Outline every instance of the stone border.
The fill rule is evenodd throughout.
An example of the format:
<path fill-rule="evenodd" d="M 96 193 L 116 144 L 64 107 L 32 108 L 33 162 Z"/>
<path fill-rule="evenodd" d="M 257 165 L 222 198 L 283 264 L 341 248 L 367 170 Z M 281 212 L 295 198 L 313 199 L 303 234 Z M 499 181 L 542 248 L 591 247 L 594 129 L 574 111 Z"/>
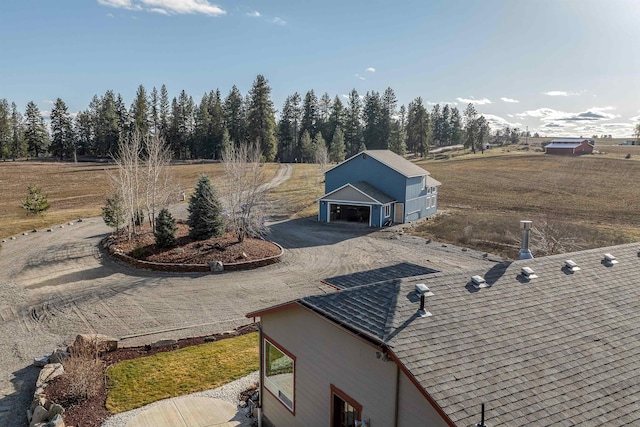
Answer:
<path fill-rule="evenodd" d="M 280 262 L 284 252 L 284 248 L 275 242 L 269 241 L 280 249 L 280 253 L 274 256 L 256 260 L 233 263 L 228 263 L 214 262 L 207 264 L 189 264 L 167 263 L 161 263 L 139 260 L 131 257 L 115 247 L 109 236 L 102 240 L 102 246 L 108 251 L 111 256 L 137 268 L 155 271 L 172 272 L 184 273 L 191 272 L 212 272 L 237 271 L 255 269 Z"/>

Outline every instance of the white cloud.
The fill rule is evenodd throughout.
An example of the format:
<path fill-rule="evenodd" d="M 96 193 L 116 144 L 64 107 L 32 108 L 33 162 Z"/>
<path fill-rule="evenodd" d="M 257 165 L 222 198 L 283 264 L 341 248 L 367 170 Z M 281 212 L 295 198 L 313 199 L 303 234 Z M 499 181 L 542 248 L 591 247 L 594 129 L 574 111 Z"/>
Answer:
<path fill-rule="evenodd" d="M 349 99 L 349 95 L 345 94 L 342 94 L 341 96 L 346 99 Z"/>
<path fill-rule="evenodd" d="M 167 11 L 161 8 L 153 8 L 149 9 L 150 12 L 157 13 L 165 15 L 171 15 Z"/>
<path fill-rule="evenodd" d="M 563 96 L 563 97 L 579 95 L 579 93 L 576 93 L 564 91 L 547 91 L 549 92 L 544 92 L 545 95 L 550 96 Z"/>
<path fill-rule="evenodd" d="M 225 10 L 207 0 L 98 0 L 99 4 L 106 6 L 131 10 L 144 10 L 150 12 L 166 14 L 202 14 L 210 16 L 217 16 L 226 14 Z"/>
<path fill-rule="evenodd" d="M 366 78 L 358 74 L 354 74 L 355 77 L 361 80 L 366 80 Z"/>
<path fill-rule="evenodd" d="M 447 104 L 450 105 L 458 105 L 458 103 L 454 101 L 441 101 L 439 102 L 427 101 L 427 104 L 432 106 L 439 105 L 443 105 Z"/>
<path fill-rule="evenodd" d="M 43 102 L 47 104 L 54 105 L 55 103 L 55 101 L 51 100 L 43 100 Z"/>
<path fill-rule="evenodd" d="M 110 18 L 113 18 L 114 16 L 114 15 L 110 13 L 109 12 L 106 16 Z"/>
<path fill-rule="evenodd" d="M 504 97 L 499 98 L 504 102 L 509 103 L 519 103 L 519 101 L 515 99 Z"/>
<path fill-rule="evenodd" d="M 486 98 L 478 99 L 472 98 L 474 97 L 468 98 L 464 98 L 458 97 L 457 100 L 458 101 L 464 104 L 471 104 L 480 105 L 491 104 L 490 100 Z"/>
<path fill-rule="evenodd" d="M 538 118 L 543 122 L 547 123 L 570 122 L 594 122 L 613 119 L 620 116 L 609 112 L 616 109 L 610 106 L 604 107 L 592 107 L 584 111 L 573 113 L 575 112 L 565 112 L 548 108 L 540 108 L 536 110 L 524 111 L 526 112 L 515 114 L 519 117 L 531 117 Z"/>
<path fill-rule="evenodd" d="M 247 13 L 247 16 L 254 17 L 259 17 L 261 16 L 260 12 L 256 11 L 251 11 L 253 12 Z"/>
<path fill-rule="evenodd" d="M 276 17 L 271 20 L 272 23 L 280 25 L 286 25 L 286 21 L 278 17 Z"/>
<path fill-rule="evenodd" d="M 367 69 L 366 67 L 366 71 L 371 73 L 375 73 L 376 71 L 376 69 L 372 67 L 368 67 Z"/>
<path fill-rule="evenodd" d="M 483 114 L 483 115 L 489 124 L 492 129 L 503 129 L 507 126 L 514 128 L 522 128 L 522 123 L 518 122 L 510 122 L 503 118 L 499 116 L 490 114 Z"/>
<path fill-rule="evenodd" d="M 640 115 L 632 117 L 631 116 L 629 120 L 635 123 L 636 122 L 640 121 Z"/>

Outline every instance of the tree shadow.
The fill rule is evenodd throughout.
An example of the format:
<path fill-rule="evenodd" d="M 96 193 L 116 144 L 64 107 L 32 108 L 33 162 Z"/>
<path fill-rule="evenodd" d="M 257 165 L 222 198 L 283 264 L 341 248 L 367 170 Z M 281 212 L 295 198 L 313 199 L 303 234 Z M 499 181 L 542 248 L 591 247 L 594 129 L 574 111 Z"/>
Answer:
<path fill-rule="evenodd" d="M 14 388 L 13 392 L 4 396 L 0 400 L 0 407 L 4 409 L 0 413 L 0 426 L 7 427 L 20 427 L 27 426 L 26 410 L 30 405 L 35 388 L 35 384 L 41 369 L 30 365 L 11 373 L 13 377 L 10 381 Z"/>

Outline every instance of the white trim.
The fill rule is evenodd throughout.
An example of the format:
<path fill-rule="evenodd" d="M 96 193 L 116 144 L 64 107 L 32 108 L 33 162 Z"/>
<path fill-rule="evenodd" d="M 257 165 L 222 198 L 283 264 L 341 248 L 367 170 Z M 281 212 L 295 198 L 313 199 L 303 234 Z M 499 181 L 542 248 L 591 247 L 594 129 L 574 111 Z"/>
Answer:
<path fill-rule="evenodd" d="M 350 183 L 348 183 L 324 195 L 318 199 L 316 200 L 321 200 L 325 197 L 343 189 L 348 186 L 355 190 L 364 196 L 370 199 L 378 204 L 383 204 L 383 203 L 372 197 L 361 190 L 357 188 Z"/>
<path fill-rule="evenodd" d="M 347 202 L 340 200 L 326 200 L 327 202 L 335 204 L 344 205 L 363 206 L 373 206 L 374 204 L 375 203 L 359 202 Z"/>

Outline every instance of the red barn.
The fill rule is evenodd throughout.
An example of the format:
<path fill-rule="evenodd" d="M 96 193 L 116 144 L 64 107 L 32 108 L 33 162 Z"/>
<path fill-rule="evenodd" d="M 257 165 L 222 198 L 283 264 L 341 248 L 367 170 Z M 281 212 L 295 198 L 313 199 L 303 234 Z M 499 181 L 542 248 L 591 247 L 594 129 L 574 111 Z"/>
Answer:
<path fill-rule="evenodd" d="M 554 139 L 544 147 L 546 154 L 567 155 L 589 154 L 593 152 L 594 145 L 593 141 L 581 138 L 564 138 L 560 139 Z"/>

